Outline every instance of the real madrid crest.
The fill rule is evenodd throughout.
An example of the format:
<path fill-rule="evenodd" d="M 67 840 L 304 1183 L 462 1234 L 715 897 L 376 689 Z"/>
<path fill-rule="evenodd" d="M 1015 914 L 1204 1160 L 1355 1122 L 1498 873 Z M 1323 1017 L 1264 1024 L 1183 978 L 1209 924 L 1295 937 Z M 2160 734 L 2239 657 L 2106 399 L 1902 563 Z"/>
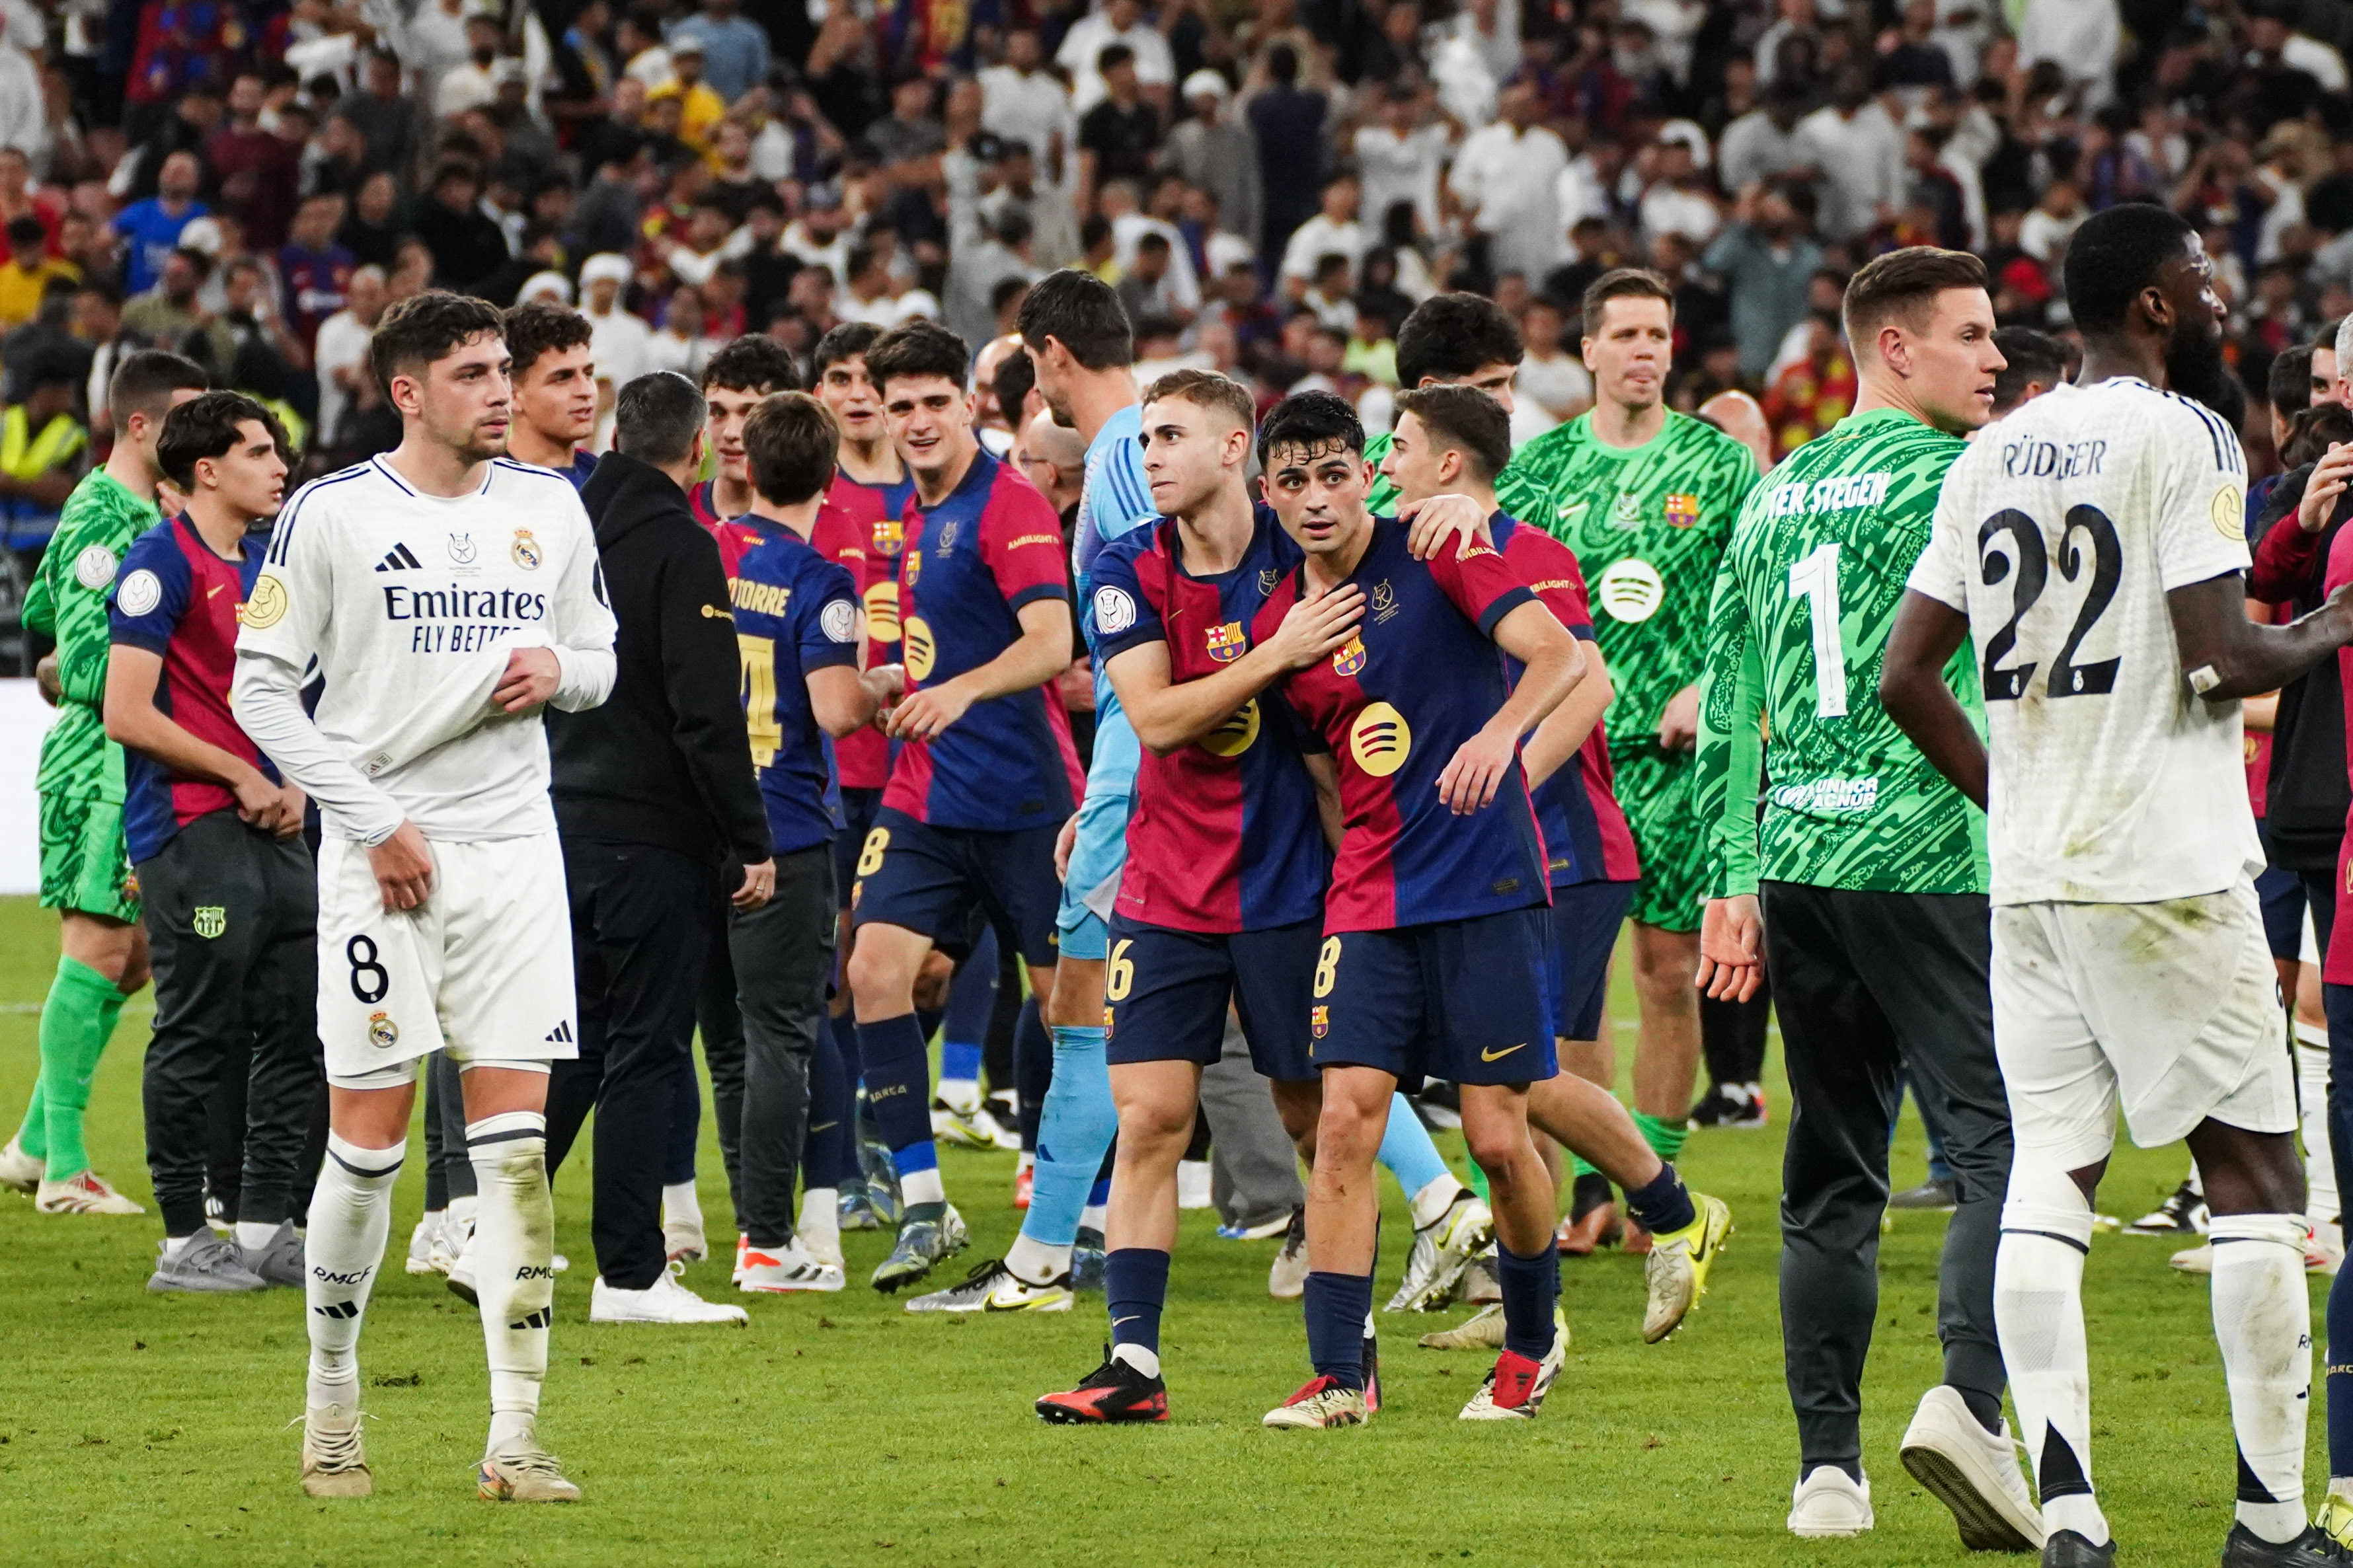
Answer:
<path fill-rule="evenodd" d="M 518 528 L 514 532 L 510 554 L 516 565 L 526 570 L 537 570 L 542 563 L 542 552 L 530 530 Z"/>
<path fill-rule="evenodd" d="M 385 1012 L 377 1011 L 370 1014 L 368 1022 L 367 1034 L 370 1043 L 380 1049 L 391 1049 L 397 1042 L 400 1032 Z"/>

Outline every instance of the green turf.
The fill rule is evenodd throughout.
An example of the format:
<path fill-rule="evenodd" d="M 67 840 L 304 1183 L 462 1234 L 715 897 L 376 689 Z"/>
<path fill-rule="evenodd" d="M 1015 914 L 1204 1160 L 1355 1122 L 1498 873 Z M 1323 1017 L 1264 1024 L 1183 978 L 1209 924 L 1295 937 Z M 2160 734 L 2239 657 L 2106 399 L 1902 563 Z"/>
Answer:
<path fill-rule="evenodd" d="M 1904 1475 L 1894 1447 L 1918 1394 L 1936 1374 L 1933 1274 L 1942 1220 L 1906 1218 L 1883 1247 L 1881 1321 L 1865 1393 L 1866 1462 L 1875 1480 L 1878 1530 L 1862 1542 L 1799 1544 L 1782 1529 L 1795 1456 L 1777 1335 L 1775 1191 L 1786 1093 L 1773 1085 L 1774 1131 L 1697 1134 L 1683 1156 L 1693 1182 L 1730 1200 L 1740 1229 L 1703 1310 L 1666 1345 L 1640 1343 L 1641 1267 L 1613 1255 L 1563 1269 L 1576 1350 L 1540 1420 L 1529 1426 L 1458 1423 L 1484 1362 L 1412 1348 L 1426 1318 L 1383 1320 L 1388 1409 L 1366 1430 L 1327 1435 L 1267 1433 L 1257 1418 L 1306 1376 L 1298 1307 L 1269 1300 L 1263 1277 L 1274 1245 L 1218 1242 L 1208 1215 L 1187 1215 L 1163 1341 L 1176 1420 L 1161 1429 L 1089 1431 L 1041 1426 L 1029 1401 L 1092 1368 L 1105 1331 L 1097 1297 L 1065 1317 L 913 1321 L 857 1283 L 883 1251 L 874 1235 L 849 1238 L 852 1289 L 833 1299 L 754 1299 L 749 1331 L 589 1327 L 586 1169 L 567 1167 L 558 1184 L 559 1245 L 575 1262 L 560 1283 L 543 1432 L 587 1495 L 571 1510 L 500 1508 L 473 1500 L 470 1474 L 487 1412 L 478 1320 L 434 1279 L 404 1276 L 398 1257 L 422 1202 L 417 1160 L 399 1184 L 393 1243 L 362 1346 L 376 1498 L 328 1507 L 295 1487 L 305 1344 L 299 1295 L 203 1300 L 146 1295 L 153 1220 L 38 1217 L 26 1199 L 0 1194 L 0 1551 L 6 1563 L 703 1563 L 1477 1561 L 1671 1564 L 1960 1563 L 1949 1518 Z M 2204 1282 L 2168 1271 L 2161 1242 L 2104 1238 L 2089 1267 L 2098 1473 L 2108 1514 L 2134 1564 L 2212 1563 L 2231 1516 L 2232 1451 Z M 28 900 L 0 901 L 0 1121 L 13 1128 L 37 1069 L 34 1012 L 55 962 L 54 925 Z M 101 1172 L 144 1200 L 137 1067 L 149 1012 L 143 997 L 129 1014 L 97 1079 L 90 1143 Z M 945 1174 L 984 1258 L 1011 1239 L 1011 1156 L 946 1153 Z M 2101 1206 L 2130 1216 L 2170 1189 L 2181 1153 L 2122 1153 Z M 714 1148 L 705 1138 L 702 1203 L 718 1237 L 728 1215 Z M 1407 1242 L 1392 1200 L 1380 1292 L 1391 1289 Z M 1907 1120 L 1895 1166 L 1905 1183 L 1921 1171 L 1917 1123 Z M 693 1287 L 731 1300 L 723 1263 L 689 1270 Z"/>

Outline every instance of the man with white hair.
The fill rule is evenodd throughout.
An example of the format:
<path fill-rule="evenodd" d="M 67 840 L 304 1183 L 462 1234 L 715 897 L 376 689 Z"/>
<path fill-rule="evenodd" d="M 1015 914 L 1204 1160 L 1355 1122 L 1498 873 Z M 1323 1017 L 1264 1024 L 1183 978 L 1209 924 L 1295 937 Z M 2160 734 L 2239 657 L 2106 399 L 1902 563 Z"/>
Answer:
<path fill-rule="evenodd" d="M 347 285 L 345 307 L 321 322 L 314 353 L 319 395 L 317 428 L 322 447 L 333 447 L 344 411 L 369 374 L 365 361 L 375 327 L 388 300 L 386 278 L 382 268 L 369 264 L 354 269 Z"/>

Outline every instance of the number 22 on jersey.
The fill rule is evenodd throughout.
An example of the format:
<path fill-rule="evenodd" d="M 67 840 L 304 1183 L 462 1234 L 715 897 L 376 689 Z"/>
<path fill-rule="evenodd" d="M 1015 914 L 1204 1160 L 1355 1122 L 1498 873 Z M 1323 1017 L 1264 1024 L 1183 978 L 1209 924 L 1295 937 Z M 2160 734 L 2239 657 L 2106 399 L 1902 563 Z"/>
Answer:
<path fill-rule="evenodd" d="M 2061 575 L 2070 585 L 2089 577 L 2068 637 L 2052 660 L 2044 684 L 2051 699 L 2112 693 L 2119 673 L 2120 657 L 2079 665 L 2075 660 L 2084 641 L 2115 597 L 2122 574 L 2123 552 L 2113 521 L 2096 507 L 2081 504 L 2067 509 L 2056 559 Z M 2018 700 L 2025 695 L 2039 661 L 2028 660 L 2006 667 L 2000 662 L 2018 649 L 2020 624 L 2048 588 L 2051 564 L 2041 525 L 2023 510 L 2007 509 L 1986 520 L 1978 531 L 1982 583 L 1993 587 L 2015 574 L 2010 616 L 1984 646 L 1982 685 L 1986 700 Z"/>

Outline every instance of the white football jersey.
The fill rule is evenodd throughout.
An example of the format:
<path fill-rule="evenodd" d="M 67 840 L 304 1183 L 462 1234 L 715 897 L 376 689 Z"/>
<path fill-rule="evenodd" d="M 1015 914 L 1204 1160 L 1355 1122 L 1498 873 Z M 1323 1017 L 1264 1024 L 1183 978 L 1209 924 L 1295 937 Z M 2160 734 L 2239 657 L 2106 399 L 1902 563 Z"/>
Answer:
<path fill-rule="evenodd" d="M 280 510 L 264 565 L 242 614 L 233 700 L 247 731 L 276 735 L 268 754 L 322 806 L 327 834 L 375 844 L 407 818 L 429 838 L 490 839 L 554 831 L 547 745 L 538 712 L 508 716 L 491 699 L 512 647 L 550 647 L 563 670 L 554 704 L 571 711 L 596 706 L 613 687 L 616 623 L 607 603 L 592 528 L 573 485 L 560 474 L 501 458 L 487 464 L 480 488 L 460 498 L 420 494 L 379 458 L 304 485 Z M 315 676 L 324 686 L 310 721 L 286 698 Z"/>
<path fill-rule="evenodd" d="M 2246 569 L 2244 458 L 2234 431 L 2204 406 L 2129 377 L 2057 388 L 1980 433 L 1945 478 L 1931 539 L 1908 584 L 1968 616 L 1983 686 L 1989 746 L 1989 835 L 1993 902 L 2146 902 L 2220 891 L 2263 864 L 2244 784 L 2239 704 L 2197 698 L 2181 664 L 2165 595 L 2168 591 Z"/>

